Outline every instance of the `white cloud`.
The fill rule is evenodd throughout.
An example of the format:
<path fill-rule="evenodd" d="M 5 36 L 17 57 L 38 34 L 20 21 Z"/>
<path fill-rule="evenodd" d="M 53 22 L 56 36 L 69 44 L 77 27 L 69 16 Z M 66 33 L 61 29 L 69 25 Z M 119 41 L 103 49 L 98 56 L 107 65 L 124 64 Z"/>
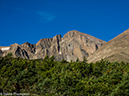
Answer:
<path fill-rule="evenodd" d="M 47 13 L 43 11 L 37 11 L 37 15 L 39 15 L 39 18 L 37 18 L 41 21 L 39 22 L 47 23 L 51 21 L 55 18 L 55 16 L 49 13 Z"/>

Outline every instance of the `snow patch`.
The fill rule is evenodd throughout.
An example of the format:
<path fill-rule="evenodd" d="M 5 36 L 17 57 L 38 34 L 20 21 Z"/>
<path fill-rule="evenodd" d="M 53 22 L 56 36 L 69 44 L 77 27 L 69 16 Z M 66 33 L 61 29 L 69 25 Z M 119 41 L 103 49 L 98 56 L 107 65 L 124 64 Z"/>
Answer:
<path fill-rule="evenodd" d="M 59 53 L 60 54 L 62 54 L 60 50 Z"/>
<path fill-rule="evenodd" d="M 4 47 L 0 49 L 3 51 L 8 50 L 9 50 L 10 47 Z"/>
<path fill-rule="evenodd" d="M 64 42 L 64 40 L 61 41 Z"/>

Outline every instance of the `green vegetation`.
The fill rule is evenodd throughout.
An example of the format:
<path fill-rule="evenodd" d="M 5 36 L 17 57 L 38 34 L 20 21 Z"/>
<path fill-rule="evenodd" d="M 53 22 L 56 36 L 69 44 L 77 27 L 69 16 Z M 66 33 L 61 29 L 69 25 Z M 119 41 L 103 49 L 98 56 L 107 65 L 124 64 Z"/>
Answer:
<path fill-rule="evenodd" d="M 112 63 L 108 61 L 102 60 L 100 62 L 92 63 L 88 64 L 86 59 L 85 56 L 83 61 L 79 61 L 79 59 L 78 58 L 76 62 L 70 61 L 72 62 L 68 62 L 64 60 L 60 61 L 54 61 L 54 56 L 50 57 L 46 56 L 42 61 L 42 59 L 34 60 L 29 60 L 18 58 L 13 58 L 10 54 L 5 57 L 1 57 L 0 60 L 0 87 L 3 91 L 4 92 L 9 92 L 7 93 L 14 92 L 18 92 L 16 93 L 23 92 L 28 93 L 28 91 L 31 95 L 35 94 L 41 96 L 128 96 L 129 94 L 129 63 L 121 62 L 114 62 Z"/>

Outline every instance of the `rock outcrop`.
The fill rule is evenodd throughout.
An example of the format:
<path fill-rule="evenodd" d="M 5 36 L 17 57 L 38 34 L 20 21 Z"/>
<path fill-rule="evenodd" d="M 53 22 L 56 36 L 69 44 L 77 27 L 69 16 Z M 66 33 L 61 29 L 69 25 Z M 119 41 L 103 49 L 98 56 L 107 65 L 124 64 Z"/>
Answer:
<path fill-rule="evenodd" d="M 19 57 L 29 59 L 28 52 L 30 52 L 25 50 L 26 48 L 25 46 L 25 48 L 21 46 L 23 45 L 19 45 L 15 43 L 16 44 L 12 44 L 9 49 L 10 50 L 4 51 L 3 57 L 4 56 L 5 56 L 9 53 L 13 53 L 11 54 L 15 57 Z"/>
<path fill-rule="evenodd" d="M 94 52 L 100 48 L 106 42 L 89 35 L 84 33 L 78 32 L 80 31 L 72 30 L 74 31 L 70 31 L 61 38 L 61 35 L 56 35 L 55 37 L 51 38 L 47 38 L 39 40 L 36 44 L 31 44 L 27 42 L 21 45 L 15 44 L 11 45 L 9 50 L 6 50 L 2 56 L 8 55 L 6 54 L 9 53 L 13 53 L 14 58 L 15 57 L 19 57 L 29 59 L 39 59 L 43 58 L 47 55 L 51 56 L 54 55 L 55 59 L 56 60 L 60 61 L 64 59 L 68 61 L 72 60 L 75 61 L 78 57 L 81 60 L 83 60 L 83 56 L 87 57 L 91 55 Z"/>

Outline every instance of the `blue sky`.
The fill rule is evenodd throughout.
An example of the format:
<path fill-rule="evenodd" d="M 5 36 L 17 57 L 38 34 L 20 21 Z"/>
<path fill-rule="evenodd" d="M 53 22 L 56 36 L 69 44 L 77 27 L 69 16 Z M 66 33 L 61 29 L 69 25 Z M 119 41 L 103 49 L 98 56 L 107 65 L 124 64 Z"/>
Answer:
<path fill-rule="evenodd" d="M 129 28 L 129 0 L 0 0 L 0 46 L 10 46 L 10 45 L 15 43 L 22 44 L 25 42 L 29 42 L 33 44 L 37 43 L 40 39 L 45 38 L 51 38 L 55 36 L 61 34 L 62 36 L 68 32 L 68 31 L 75 30 L 94 36 L 107 42 L 124 31 Z"/>

